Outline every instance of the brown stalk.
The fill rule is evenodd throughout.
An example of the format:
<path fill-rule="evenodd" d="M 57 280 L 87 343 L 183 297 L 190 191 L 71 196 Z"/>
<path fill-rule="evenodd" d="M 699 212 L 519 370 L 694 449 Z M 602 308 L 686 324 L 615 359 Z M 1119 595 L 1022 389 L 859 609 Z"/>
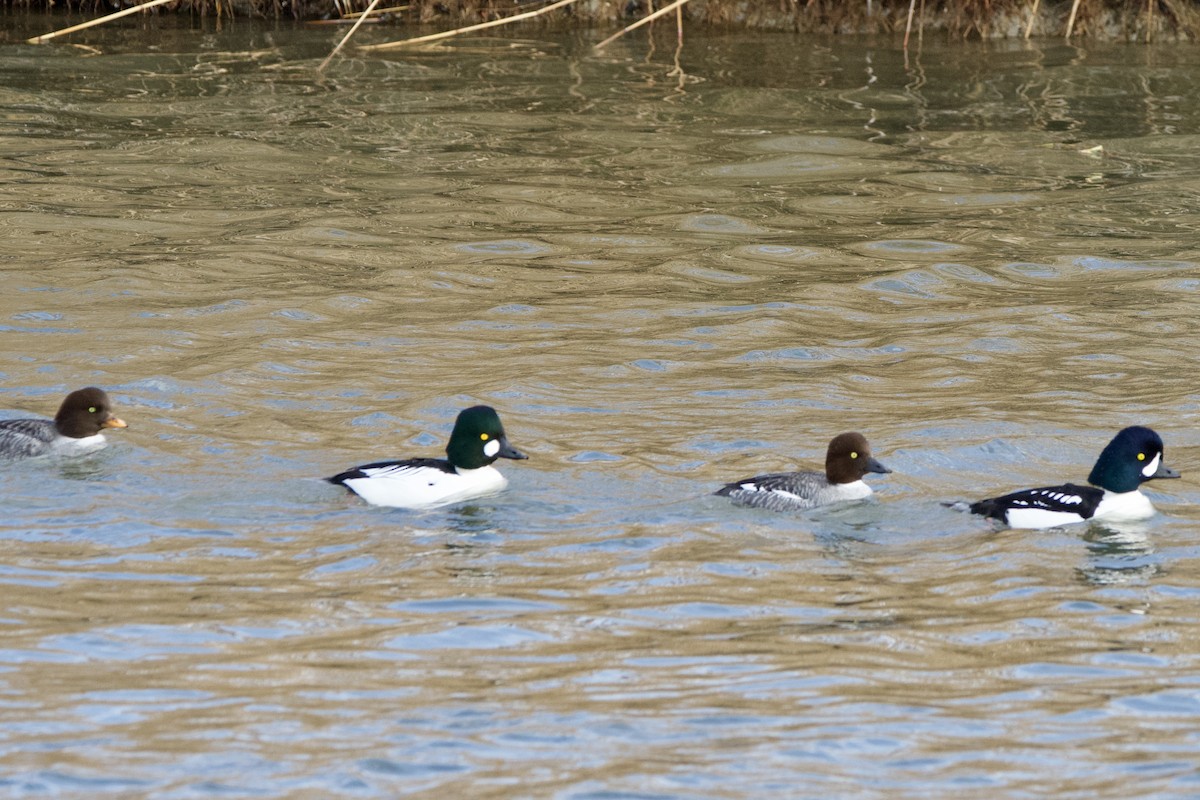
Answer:
<path fill-rule="evenodd" d="M 1081 1 L 1082 0 L 1073 0 L 1073 2 L 1066 29 L 1065 37 L 1068 41 L 1072 34 L 1076 17 Z"/>
<path fill-rule="evenodd" d="M 676 0 L 672 3 L 633 23 L 597 44 L 593 49 L 597 51 L 603 48 L 616 39 L 633 30 L 658 18 L 686 4 L 690 0 Z"/>
<path fill-rule="evenodd" d="M 371 45 L 365 45 L 360 48 L 365 51 L 386 50 L 437 40 L 475 31 L 498 26 L 538 16 L 576 2 L 576 0 L 557 0 L 559 1 L 543 8 L 494 20 L 439 33 L 402 40 Z"/>
<path fill-rule="evenodd" d="M 28 39 L 25 43 L 34 44 L 39 44 L 59 36 L 68 34 L 154 7 L 177 1 L 175 0 L 150 0 L 148 2 L 79 24 Z"/>
<path fill-rule="evenodd" d="M 1024 34 L 1024 38 L 1027 40 L 1031 37 L 1031 33 L 1035 22 L 1039 7 L 1040 0 L 1033 0 Z"/>
<path fill-rule="evenodd" d="M 378 9 L 373 12 L 368 11 L 347 13 L 343 14 L 343 19 L 353 19 L 366 16 L 372 13 L 376 15 L 405 11 L 411 8 L 411 5 L 402 5 L 382 9 Z"/>
<path fill-rule="evenodd" d="M 326 67 L 358 29 L 369 17 L 372 11 L 381 0 L 372 0 L 366 9 L 357 19 L 354 24 L 327 57 L 322 62 L 316 71 L 323 72 Z"/>

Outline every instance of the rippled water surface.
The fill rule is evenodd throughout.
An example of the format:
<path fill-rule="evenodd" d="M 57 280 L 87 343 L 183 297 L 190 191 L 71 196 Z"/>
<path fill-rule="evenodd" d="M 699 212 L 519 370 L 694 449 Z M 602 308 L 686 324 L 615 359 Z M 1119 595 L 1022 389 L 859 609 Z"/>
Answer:
<path fill-rule="evenodd" d="M 1200 573 L 1196 354 L 1200 308 L 1200 54 L 1194 48 L 935 43 L 906 58 L 895 42 L 689 32 L 679 53 L 666 28 L 590 52 L 604 32 L 570 37 L 534 28 L 422 51 L 350 55 L 315 73 L 342 30 L 161 20 L 115 25 L 38 48 L 19 43 L 61 20 L 8 15 L 0 45 L 0 407 L 6 416 L 51 415 L 68 389 L 104 385 L 129 425 L 104 452 L 71 461 L 40 460 L 0 467 L 0 792 L 6 796 L 628 798 L 1167 796 L 1200 795 Z M 1113 431 L 1136 422 L 1158 428 L 1183 479 L 1149 486 L 1161 515 L 1139 526 L 1000 533 L 941 502 L 1084 477 Z M 501 463 L 511 489 L 493 498 L 422 513 L 370 507 L 318 478 L 368 460 L 440 453 L 457 410 L 477 402 L 495 405 L 528 461 Z M 875 499 L 798 515 L 735 509 L 709 494 L 726 480 L 820 462 L 831 435 L 863 430 L 893 474 L 872 477 Z M 363 41 L 403 34 L 371 28 Z"/>

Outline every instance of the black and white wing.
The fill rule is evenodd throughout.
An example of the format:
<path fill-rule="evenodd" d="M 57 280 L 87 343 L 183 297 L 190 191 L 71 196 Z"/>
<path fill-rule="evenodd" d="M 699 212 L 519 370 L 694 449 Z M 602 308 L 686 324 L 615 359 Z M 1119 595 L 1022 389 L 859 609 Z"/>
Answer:
<path fill-rule="evenodd" d="M 737 505 L 761 508 L 778 511 L 808 509 L 820 504 L 822 495 L 830 488 L 827 478 L 821 473 L 805 471 L 762 475 L 727 484 L 714 494 L 728 498 Z"/>
<path fill-rule="evenodd" d="M 0 421 L 0 458 L 20 458 L 41 455 L 50 451 L 51 445 L 59 435 L 51 420 L 29 419 L 15 419 Z"/>
<path fill-rule="evenodd" d="M 352 468 L 327 479 L 330 483 L 345 485 L 348 480 L 371 478 L 398 478 L 425 470 L 453 475 L 457 474 L 453 466 L 447 461 L 443 459 L 422 458 L 416 459 L 399 460 L 375 462 Z"/>
<path fill-rule="evenodd" d="M 1104 496 L 1104 490 L 1096 487 L 1066 484 L 1060 486 L 1028 489 L 971 504 L 970 512 L 1000 520 L 1013 527 L 1028 528 L 1044 528 L 1084 521 L 1092 517 Z"/>
<path fill-rule="evenodd" d="M 436 459 L 409 459 L 411 460 L 377 462 L 356 467 L 327 479 L 332 483 L 340 484 L 372 505 L 412 508 L 436 505 L 461 494 L 471 484 L 448 461 Z M 502 488 L 503 480 L 495 470 L 488 470 L 497 477 Z"/>

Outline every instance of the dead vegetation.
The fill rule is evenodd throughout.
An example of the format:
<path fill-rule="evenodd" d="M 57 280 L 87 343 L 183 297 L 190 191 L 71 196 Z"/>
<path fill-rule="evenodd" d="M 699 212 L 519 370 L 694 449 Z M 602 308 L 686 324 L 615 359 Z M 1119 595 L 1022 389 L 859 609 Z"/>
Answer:
<path fill-rule="evenodd" d="M 860 0 L 686 0 L 680 10 L 689 23 L 817 33 L 922 33 L 937 31 L 964 38 L 1013 38 L 1021 36 L 1064 36 L 1138 41 L 1191 40 L 1200 37 L 1200 7 L 1189 0 Z M 619 26 L 647 17 L 667 4 L 666 0 L 629 0 L 575 0 L 542 15 L 550 0 L 412 0 L 402 5 L 390 0 L 371 13 L 371 22 L 404 25 L 435 25 L 454 28 L 501 22 L 511 16 L 537 17 L 537 24 Z M 161 0 L 153 13 L 185 13 L 204 16 L 287 18 L 353 23 L 370 4 L 369 0 Z M 108 0 L 9 0 L 9 7 L 67 10 L 103 16 L 114 11 Z"/>

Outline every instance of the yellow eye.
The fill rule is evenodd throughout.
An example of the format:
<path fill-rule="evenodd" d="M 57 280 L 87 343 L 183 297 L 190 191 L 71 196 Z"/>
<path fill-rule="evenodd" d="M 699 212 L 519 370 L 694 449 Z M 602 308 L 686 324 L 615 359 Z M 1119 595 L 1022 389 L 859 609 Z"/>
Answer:
<path fill-rule="evenodd" d="M 1144 461 L 1146 457 L 1144 453 L 1139 453 L 1136 458 L 1140 461 Z"/>
<path fill-rule="evenodd" d="M 851 452 L 850 456 L 852 459 L 856 459 L 858 457 L 858 453 L 856 452 Z"/>
<path fill-rule="evenodd" d="M 489 439 L 489 435 L 486 433 L 481 433 L 480 436 L 481 440 L 486 441 Z"/>
<path fill-rule="evenodd" d="M 89 407 L 89 413 L 96 413 L 97 409 L 93 406 L 94 407 Z"/>

